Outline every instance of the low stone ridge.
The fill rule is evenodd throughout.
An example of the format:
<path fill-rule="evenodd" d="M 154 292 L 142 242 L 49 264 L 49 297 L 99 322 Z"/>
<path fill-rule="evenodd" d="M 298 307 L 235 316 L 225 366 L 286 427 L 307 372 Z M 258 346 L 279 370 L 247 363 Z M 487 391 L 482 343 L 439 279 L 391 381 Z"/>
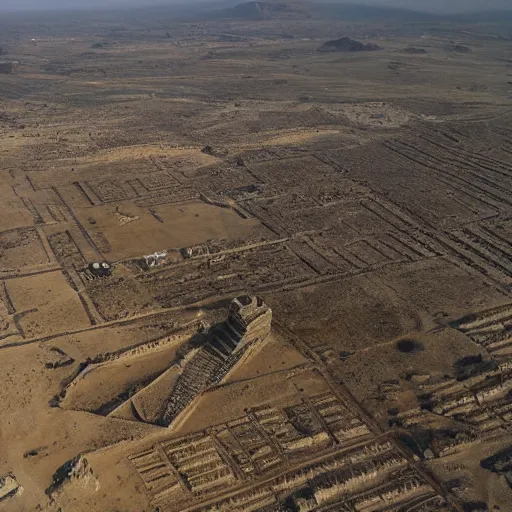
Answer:
<path fill-rule="evenodd" d="M 406 47 L 403 51 L 407 53 L 414 54 L 426 54 L 427 52 L 427 50 L 423 48 L 419 47 Z"/>
<path fill-rule="evenodd" d="M 447 51 L 457 53 L 470 53 L 472 50 L 468 47 L 464 45 L 458 44 L 453 44 L 448 47 L 447 46 Z"/>

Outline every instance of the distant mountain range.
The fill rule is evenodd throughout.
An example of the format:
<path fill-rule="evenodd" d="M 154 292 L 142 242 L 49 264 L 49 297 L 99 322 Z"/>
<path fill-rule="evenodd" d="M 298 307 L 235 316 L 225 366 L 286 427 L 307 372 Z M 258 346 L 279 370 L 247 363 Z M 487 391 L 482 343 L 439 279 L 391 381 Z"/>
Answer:
<path fill-rule="evenodd" d="M 479 11 L 498 10 L 512 10 L 512 3 L 508 0 L 360 0 L 359 2 L 351 1 L 354 3 L 379 6 L 384 7 L 396 7 L 416 11 L 420 11 L 438 13 L 463 13 Z"/>
<path fill-rule="evenodd" d="M 321 1 L 260 1 L 256 0 L 214 10 L 202 15 L 212 19 L 238 19 L 253 20 L 290 18 L 297 19 L 304 19 L 308 18 L 353 21 L 374 21 L 417 22 L 439 21 L 486 22 L 512 20 L 512 9 L 503 11 L 489 10 L 473 12 L 447 13 L 433 12 L 413 10 L 402 7 L 383 6 L 385 1 L 381 0 L 379 5 L 369 5 L 346 3 L 336 3 L 331 0 Z M 418 4 L 418 2 L 403 0 L 404 4 Z"/>
<path fill-rule="evenodd" d="M 199 7 L 203 9 L 209 4 L 211 11 L 226 7 L 233 7 L 237 2 L 233 1 L 211 0 L 82 0 L 0 0 L 0 11 L 5 10 L 86 9 L 119 9 L 157 6 L 162 8 L 179 9 Z M 397 9 L 433 13 L 465 13 L 483 11 L 487 12 L 499 10 L 512 11 L 512 5 L 511 0 L 349 0 L 352 7 L 360 7 L 364 9 L 379 9 Z M 343 6 L 344 1 L 328 0 L 331 5 Z M 247 2 L 251 4 L 268 4 L 272 2 Z M 241 6 L 236 12 L 245 9 Z"/>
<path fill-rule="evenodd" d="M 394 7 L 405 8 L 411 10 L 440 13 L 461 13 L 496 10 L 512 10 L 512 4 L 510 0 L 363 0 L 359 3 L 389 7 Z"/>
<path fill-rule="evenodd" d="M 439 21 L 443 20 L 469 22 L 512 21 L 512 0 L 350 0 L 349 4 L 342 0 L 298 0 L 252 1 L 239 3 L 240 0 L 8 0 L 0 0 L 0 12 L 4 10 L 28 10 L 32 11 L 49 10 L 88 10 L 99 9 L 136 14 L 138 10 L 143 14 L 158 14 L 175 19 L 241 19 L 250 20 L 273 19 L 334 19 L 352 21 L 371 21 L 388 20 L 397 22 L 404 21 Z"/>

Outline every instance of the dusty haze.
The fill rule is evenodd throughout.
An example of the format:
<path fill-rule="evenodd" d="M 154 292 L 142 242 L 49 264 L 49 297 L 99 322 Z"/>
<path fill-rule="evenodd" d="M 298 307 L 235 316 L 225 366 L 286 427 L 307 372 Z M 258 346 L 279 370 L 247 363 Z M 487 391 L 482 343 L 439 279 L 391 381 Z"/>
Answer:
<path fill-rule="evenodd" d="M 103 8 L 134 7 L 138 6 L 175 4 L 184 3 L 179 1 L 150 0 L 37 0 L 0 0 L 0 10 L 25 10 Z M 363 4 L 406 8 L 423 11 L 440 12 L 460 12 L 495 9 L 511 9 L 510 0 L 452 0 L 447 2 L 442 0 L 432 0 L 428 2 L 421 0 L 371 0 L 365 1 L 353 0 L 349 2 L 328 2 L 332 3 L 342 3 Z M 220 2 L 212 2 L 213 5 Z M 228 2 L 232 4 L 237 2 Z"/>

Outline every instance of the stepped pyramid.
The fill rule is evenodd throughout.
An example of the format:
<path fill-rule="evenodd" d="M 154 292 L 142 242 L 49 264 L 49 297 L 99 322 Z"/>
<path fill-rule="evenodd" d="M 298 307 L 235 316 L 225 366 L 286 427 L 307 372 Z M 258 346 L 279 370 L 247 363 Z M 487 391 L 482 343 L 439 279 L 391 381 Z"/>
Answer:
<path fill-rule="evenodd" d="M 184 367 L 164 405 L 159 423 L 168 426 L 190 405 L 192 401 L 209 387 L 221 381 L 230 371 L 249 347 L 262 340 L 270 333 L 272 316 L 272 311 L 263 301 L 260 297 L 244 295 L 233 299 L 230 305 L 227 319 L 210 330 L 206 342 Z"/>

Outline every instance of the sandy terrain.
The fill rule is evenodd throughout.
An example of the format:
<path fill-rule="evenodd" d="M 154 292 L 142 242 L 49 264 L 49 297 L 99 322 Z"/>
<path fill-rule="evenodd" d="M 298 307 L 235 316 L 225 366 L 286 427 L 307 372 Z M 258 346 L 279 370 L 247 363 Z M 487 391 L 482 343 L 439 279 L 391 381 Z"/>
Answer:
<path fill-rule="evenodd" d="M 431 19 L 414 22 L 350 21 L 309 11 L 314 6 L 255 3 L 200 21 L 176 21 L 157 10 L 139 14 L 85 13 L 78 23 L 73 14 L 0 18 L 0 59 L 16 63 L 11 73 L 0 73 L 0 507 L 2 511 L 80 512 L 287 511 L 511 511 L 512 345 L 512 113 L 508 21 L 444 23 Z M 345 36 L 380 46 L 379 51 L 318 52 L 324 41 Z"/>

